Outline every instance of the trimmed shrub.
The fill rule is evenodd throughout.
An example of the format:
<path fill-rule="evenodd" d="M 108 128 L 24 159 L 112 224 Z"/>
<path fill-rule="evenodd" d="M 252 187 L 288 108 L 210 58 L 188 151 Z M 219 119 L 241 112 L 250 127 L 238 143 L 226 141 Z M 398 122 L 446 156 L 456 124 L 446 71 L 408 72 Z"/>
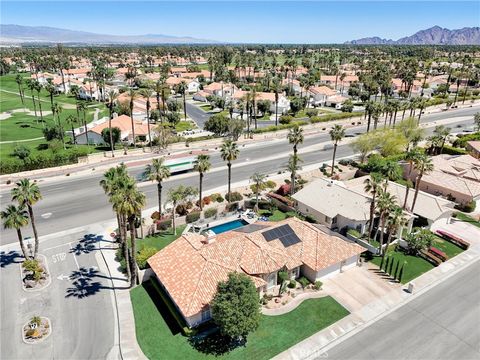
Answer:
<path fill-rule="evenodd" d="M 310 284 L 310 282 L 306 277 L 302 276 L 298 281 L 301 285 L 303 289 L 304 288 Z"/>
<path fill-rule="evenodd" d="M 204 211 L 204 217 L 206 218 L 210 218 L 218 214 L 216 213 L 218 212 L 216 208 L 209 208 Z"/>
<path fill-rule="evenodd" d="M 200 212 L 193 212 L 186 215 L 186 222 L 188 223 L 192 223 L 196 221 L 200 218 Z"/>
<path fill-rule="evenodd" d="M 166 219 L 164 220 L 160 220 L 156 222 L 156 227 L 158 231 L 166 231 L 171 225 L 171 221 L 170 219 Z"/>
<path fill-rule="evenodd" d="M 279 123 L 283 125 L 287 125 L 291 123 L 293 120 L 293 116 L 287 115 L 281 115 L 279 119 Z"/>
<path fill-rule="evenodd" d="M 306 215 L 305 217 L 305 221 L 309 222 L 310 223 L 317 223 L 317 220 L 310 215 Z"/>
<path fill-rule="evenodd" d="M 452 147 L 447 145 L 445 145 L 443 149 L 443 154 L 456 155 L 463 155 L 467 154 L 467 151 L 463 149 L 459 148 Z"/>
<path fill-rule="evenodd" d="M 226 194 L 225 199 L 230 202 L 239 201 L 243 199 L 243 196 L 238 192 L 231 192 L 230 194 Z"/>
<path fill-rule="evenodd" d="M 476 202 L 472 200 L 468 203 L 463 205 L 456 205 L 455 208 L 466 213 L 470 213 L 474 211 L 476 207 Z"/>
<path fill-rule="evenodd" d="M 288 287 L 292 289 L 296 288 L 296 284 L 297 284 L 295 280 L 290 280 L 289 284 L 288 282 Z"/>
<path fill-rule="evenodd" d="M 137 255 L 136 256 L 136 260 L 139 268 L 143 270 L 147 268 L 148 266 L 147 260 L 159 251 L 156 248 L 152 247 L 146 247 L 142 249 L 141 249 Z"/>
<path fill-rule="evenodd" d="M 188 213 L 188 209 L 187 205 L 183 204 L 178 204 L 175 210 L 175 211 L 178 215 L 183 216 L 187 215 Z"/>
<path fill-rule="evenodd" d="M 288 272 L 286 271 L 280 271 L 279 270 L 278 275 L 277 283 L 282 284 L 280 283 L 284 283 L 283 282 L 288 280 Z"/>
<path fill-rule="evenodd" d="M 318 115 L 318 109 L 307 109 L 305 112 L 308 117 L 311 118 Z"/>
<path fill-rule="evenodd" d="M 314 289 L 316 290 L 320 290 L 323 284 L 321 281 L 316 281 L 314 284 Z"/>
<path fill-rule="evenodd" d="M 226 210 L 229 212 L 236 211 L 238 210 L 239 206 L 238 202 L 233 202 L 231 203 L 226 206 Z"/>

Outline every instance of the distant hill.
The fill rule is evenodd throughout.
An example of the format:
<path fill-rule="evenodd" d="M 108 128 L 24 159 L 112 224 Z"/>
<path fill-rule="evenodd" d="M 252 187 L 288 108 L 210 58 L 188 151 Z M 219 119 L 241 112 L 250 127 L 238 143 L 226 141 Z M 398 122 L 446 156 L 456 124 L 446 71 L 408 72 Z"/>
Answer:
<path fill-rule="evenodd" d="M 101 34 L 41 26 L 27 26 L 7 24 L 0 24 L 0 42 L 1 44 L 46 43 L 83 44 L 140 44 L 144 45 L 153 44 L 191 44 L 214 43 L 216 41 L 189 37 L 181 37 L 159 34 L 133 35 L 124 36 L 120 35 L 115 35 Z"/>
<path fill-rule="evenodd" d="M 424 30 L 419 31 L 413 35 L 401 38 L 397 40 L 385 39 L 378 37 L 369 37 L 347 42 L 345 44 L 370 45 L 392 45 L 390 44 L 397 45 L 480 45 L 480 27 L 466 27 L 461 29 L 451 30 L 437 26 Z"/>

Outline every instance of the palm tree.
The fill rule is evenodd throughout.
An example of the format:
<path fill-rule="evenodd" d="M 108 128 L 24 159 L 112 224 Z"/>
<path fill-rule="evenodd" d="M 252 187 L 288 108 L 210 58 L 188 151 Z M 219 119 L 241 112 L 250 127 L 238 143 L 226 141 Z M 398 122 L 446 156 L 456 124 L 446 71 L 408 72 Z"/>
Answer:
<path fill-rule="evenodd" d="M 275 78 L 272 83 L 274 92 L 275 94 L 275 126 L 278 126 L 278 109 L 279 93 L 281 89 L 281 84 L 279 79 L 277 78 Z"/>
<path fill-rule="evenodd" d="M 181 81 L 179 85 L 178 83 L 177 90 L 182 96 L 183 100 L 184 113 L 184 117 L 185 121 L 187 119 L 186 104 L 186 92 L 188 88 L 186 83 L 185 81 Z"/>
<path fill-rule="evenodd" d="M 337 124 L 329 131 L 331 139 L 334 143 L 333 156 L 332 161 L 331 172 L 330 176 L 333 176 L 334 170 L 334 165 L 338 143 L 338 142 L 342 140 L 345 135 L 345 130 L 342 126 Z"/>
<path fill-rule="evenodd" d="M 365 192 L 370 193 L 372 198 L 370 205 L 370 215 L 369 222 L 368 237 L 370 238 L 372 231 L 373 231 L 376 202 L 376 198 L 378 193 L 381 189 L 381 184 L 384 178 L 378 173 L 370 173 L 370 177 L 364 181 L 364 188 Z"/>
<path fill-rule="evenodd" d="M 438 125 L 440 126 L 436 126 L 433 132 L 436 135 L 441 139 L 440 154 L 442 154 L 444 149 L 445 143 L 451 131 L 451 128 L 447 127 L 446 127 L 443 125 Z"/>
<path fill-rule="evenodd" d="M 294 193 L 296 189 L 296 172 L 302 168 L 298 165 L 303 160 L 297 155 L 290 154 L 286 169 L 291 174 L 290 181 L 291 181 L 290 186 L 290 194 Z"/>
<path fill-rule="evenodd" d="M 228 172 L 228 191 L 227 193 L 228 197 L 227 201 L 230 202 L 231 194 L 231 172 L 232 162 L 238 158 L 240 152 L 237 145 L 234 141 L 230 139 L 226 139 L 221 146 L 220 152 L 223 160 L 227 162 Z"/>
<path fill-rule="evenodd" d="M 399 227 L 404 226 L 407 222 L 405 215 L 401 207 L 395 205 L 390 211 L 386 220 L 387 230 L 388 233 L 387 238 L 386 249 L 388 249 L 390 245 L 392 236 L 394 232 L 398 231 Z M 385 257 L 387 251 L 384 251 L 382 257 L 382 263 L 384 263 Z"/>
<path fill-rule="evenodd" d="M 256 198 L 255 209 L 254 209 L 257 213 L 259 209 L 258 203 L 259 204 L 259 192 L 265 188 L 266 181 L 265 183 L 266 176 L 257 172 L 255 172 L 250 178 L 251 181 L 252 179 L 255 194 Z"/>
<path fill-rule="evenodd" d="M 48 79 L 46 84 L 45 87 L 46 90 L 49 94 L 51 106 L 52 108 L 54 103 L 53 97 L 54 98 L 55 91 L 55 87 L 53 84 L 51 79 Z"/>
<path fill-rule="evenodd" d="M 37 184 L 32 182 L 28 179 L 25 178 L 18 181 L 16 184 L 15 188 L 13 188 L 11 192 L 12 196 L 12 200 L 17 201 L 20 206 L 26 206 L 27 208 L 34 236 L 35 242 L 34 254 L 34 258 L 36 258 L 38 252 L 39 244 L 39 240 L 37 231 L 35 221 L 33 210 L 33 205 L 39 201 L 42 197 L 40 190 Z"/>
<path fill-rule="evenodd" d="M 77 101 L 76 104 L 77 115 L 80 119 L 80 112 L 82 112 L 83 116 L 83 120 L 84 130 L 86 138 L 86 142 L 88 146 L 89 145 L 88 132 L 86 118 L 86 110 L 87 108 L 84 102 L 80 101 Z"/>
<path fill-rule="evenodd" d="M 140 95 L 146 99 L 146 114 L 148 131 L 149 143 L 150 148 L 152 151 L 152 142 L 150 126 L 150 110 L 151 106 L 150 99 L 153 95 L 153 93 L 151 89 L 145 88 L 140 90 Z"/>
<path fill-rule="evenodd" d="M 411 209 L 410 212 L 413 213 L 417 198 L 419 190 L 420 183 L 422 178 L 424 174 L 427 174 L 433 171 L 434 167 L 433 163 L 431 159 L 428 155 L 424 154 L 420 154 L 416 159 L 414 164 L 414 168 L 415 168 L 417 172 L 417 176 L 415 180 L 415 191 Z"/>
<path fill-rule="evenodd" d="M 113 136 L 112 129 L 112 122 L 114 110 L 115 102 L 117 95 L 117 94 L 114 90 L 110 90 L 108 94 L 108 98 L 109 102 L 108 101 L 109 115 L 109 128 L 110 146 L 111 148 L 112 158 L 115 157 L 114 148 Z"/>
<path fill-rule="evenodd" d="M 291 161 L 295 162 L 299 160 L 298 153 L 298 145 L 303 143 L 304 139 L 303 130 L 300 126 L 295 126 L 288 131 L 287 138 L 289 143 L 293 145 L 293 157 L 291 157 Z M 292 164 L 291 168 L 292 172 L 292 178 L 293 180 L 291 184 L 291 194 L 295 193 L 295 180 L 297 164 Z"/>
<path fill-rule="evenodd" d="M 34 82 L 35 90 L 37 91 L 38 105 L 39 106 L 40 118 L 43 124 L 43 115 L 42 108 L 41 104 L 40 93 L 43 87 L 38 80 L 35 80 Z"/>
<path fill-rule="evenodd" d="M 66 118 L 65 120 L 67 124 L 70 124 L 73 138 L 73 142 L 76 146 L 76 136 L 74 126 L 75 125 L 77 124 L 78 120 L 73 114 L 69 114 Z"/>
<path fill-rule="evenodd" d="M 137 274 L 136 251 L 136 228 L 135 224 L 138 216 L 141 218 L 141 210 L 145 207 L 146 201 L 145 194 L 139 191 L 133 178 L 127 177 L 125 184 L 126 186 L 122 187 L 121 190 L 114 194 L 112 200 L 116 207 L 116 210 L 125 218 L 124 226 L 126 226 L 126 222 L 128 222 L 130 234 L 131 258 L 130 256 L 132 270 L 131 274 L 130 285 L 133 286 L 137 284 Z"/>
<path fill-rule="evenodd" d="M 35 117 L 38 124 L 37 112 L 36 108 L 36 104 L 35 100 L 34 91 L 36 87 L 35 84 L 35 80 L 29 79 L 27 79 L 27 86 L 29 89 L 31 93 L 31 96 L 34 109 Z"/>
<path fill-rule="evenodd" d="M 197 195 L 197 190 L 193 187 L 181 185 L 175 188 L 171 188 L 168 193 L 168 198 L 171 203 L 172 201 L 172 222 L 173 234 L 176 235 L 175 212 L 178 205 L 189 200 L 193 197 Z"/>
<path fill-rule="evenodd" d="M 407 207 L 408 197 L 411 184 L 411 183 L 410 179 L 413 168 L 414 163 L 415 163 L 417 158 L 420 154 L 420 153 L 417 148 L 414 148 L 406 153 L 405 160 L 408 164 L 408 169 L 407 180 L 405 197 L 404 202 L 402 208 L 404 211 Z"/>
<path fill-rule="evenodd" d="M 162 186 L 163 181 L 167 179 L 171 175 L 169 168 L 164 164 L 166 159 L 162 158 L 152 159 L 152 164 L 147 165 L 144 173 L 144 177 L 151 181 L 157 181 L 158 210 L 161 217 L 162 211 L 162 192 L 163 184 Z"/>
<path fill-rule="evenodd" d="M 382 172 L 385 177 L 384 188 L 387 189 L 388 183 L 390 181 L 396 181 L 402 177 L 402 169 L 400 165 L 395 161 L 391 160 L 392 161 L 387 161 L 383 167 Z"/>
<path fill-rule="evenodd" d="M 383 190 L 380 190 L 376 207 L 379 214 L 380 221 L 381 225 L 380 239 L 379 244 L 380 242 L 379 250 L 382 255 L 383 252 L 383 247 L 385 231 L 387 217 L 395 206 L 396 206 L 395 197 L 388 192 Z M 379 231 L 377 227 L 377 235 Z"/>
<path fill-rule="evenodd" d="M 210 156 L 205 154 L 202 154 L 198 155 L 193 169 L 199 173 L 199 203 L 200 211 L 204 210 L 203 209 L 202 191 L 203 189 L 203 181 L 204 173 L 208 172 L 210 170 L 211 166 L 210 160 Z"/>
<path fill-rule="evenodd" d="M 28 224 L 28 214 L 24 207 L 25 206 L 16 206 L 11 204 L 6 207 L 6 209 L 0 213 L 0 217 L 4 220 L 4 229 L 16 229 L 17 235 L 24 258 L 28 260 L 29 258 L 24 244 L 22 235 L 21 228 Z"/>
<path fill-rule="evenodd" d="M 130 99 L 129 102 L 130 115 L 131 119 L 132 136 L 133 140 L 133 144 L 134 148 L 136 147 L 136 143 L 135 130 L 133 116 L 134 101 L 137 97 L 138 99 L 138 94 L 136 90 L 131 89 L 129 90 L 128 91 L 128 95 Z"/>
<path fill-rule="evenodd" d="M 21 99 L 22 104 L 25 108 L 24 97 L 24 93 L 23 84 L 24 80 L 22 76 L 19 74 L 17 74 L 15 78 L 15 80 L 18 86 L 19 91 L 19 95 Z"/>

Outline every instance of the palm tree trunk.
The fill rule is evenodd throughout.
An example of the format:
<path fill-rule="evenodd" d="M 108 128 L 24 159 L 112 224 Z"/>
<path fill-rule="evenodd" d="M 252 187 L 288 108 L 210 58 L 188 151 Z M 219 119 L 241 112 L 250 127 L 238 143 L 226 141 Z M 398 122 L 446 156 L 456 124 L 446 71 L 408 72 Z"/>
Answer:
<path fill-rule="evenodd" d="M 110 114 L 109 119 L 109 130 L 110 144 L 112 156 L 113 159 L 115 156 L 114 151 L 114 147 L 113 136 L 111 123 L 112 119 L 112 114 Z"/>
<path fill-rule="evenodd" d="M 158 204 L 159 214 L 161 218 L 162 212 L 162 182 L 158 182 L 157 187 Z"/>
<path fill-rule="evenodd" d="M 150 120 L 149 115 L 150 107 L 148 104 L 147 109 L 147 126 L 149 141 L 149 146 L 152 153 L 152 142 L 151 135 L 150 124 Z"/>
<path fill-rule="evenodd" d="M 183 95 L 183 99 L 184 111 L 184 117 L 186 121 L 187 118 L 186 103 L 186 96 L 184 91 Z"/>
<path fill-rule="evenodd" d="M 418 195 L 420 182 L 423 175 L 421 172 L 417 178 L 417 180 L 415 183 L 415 191 L 413 200 L 411 209 L 410 210 L 411 213 L 413 213 L 417 198 Z"/>
<path fill-rule="evenodd" d="M 391 241 L 392 233 L 391 235 L 392 231 L 389 231 L 389 233 L 387 237 L 387 242 L 386 246 L 385 250 L 386 249 L 382 254 L 382 258 L 381 263 L 383 264 L 385 260 L 386 253 L 390 245 Z"/>
<path fill-rule="evenodd" d="M 38 98 L 39 111 L 40 113 L 40 118 L 43 124 L 43 113 L 41 105 L 40 94 L 40 93 L 39 91 L 37 96 Z"/>
<path fill-rule="evenodd" d="M 71 127 L 73 138 L 74 143 L 76 146 L 76 137 L 73 124 L 72 122 Z"/>
<path fill-rule="evenodd" d="M 33 210 L 32 206 L 29 204 L 27 204 L 27 207 L 30 219 L 33 232 L 35 241 L 34 254 L 34 260 L 36 257 L 38 252 L 39 246 L 39 242 L 38 235 L 37 231 L 34 217 Z"/>
<path fill-rule="evenodd" d="M 121 233 L 122 243 L 124 254 L 125 264 L 127 275 L 127 280 L 131 282 L 132 275 L 131 274 L 130 260 L 128 243 L 127 238 L 127 222 L 125 218 L 126 217 L 122 215 L 121 220 L 122 224 L 121 229 Z"/>
<path fill-rule="evenodd" d="M 330 176 L 333 176 L 334 172 L 334 167 L 336 152 L 337 148 L 337 144 L 335 141 L 333 155 L 332 161 L 331 172 Z"/>
<path fill-rule="evenodd" d="M 130 229 L 131 251 L 132 256 L 131 257 L 132 270 L 130 286 L 133 287 L 133 286 L 137 285 L 137 278 L 138 280 L 137 272 L 136 251 L 135 221 L 135 217 L 131 216 L 129 220 Z"/>
<path fill-rule="evenodd" d="M 133 102 L 132 105 L 130 107 L 131 122 L 132 132 L 133 146 L 135 149 L 136 145 L 135 132 L 133 116 Z"/>
<path fill-rule="evenodd" d="M 85 111 L 87 110 L 83 110 L 83 117 L 84 127 L 86 139 L 87 145 L 89 145 L 88 132 L 87 127 L 86 116 Z"/>
<path fill-rule="evenodd" d="M 176 229 L 175 218 L 175 214 L 176 202 L 173 202 L 172 217 L 172 222 L 173 234 L 176 235 Z"/>
<path fill-rule="evenodd" d="M 227 163 L 228 171 L 228 193 L 227 191 L 228 197 L 228 203 L 230 203 L 231 193 L 231 163 L 229 162 Z"/>
<path fill-rule="evenodd" d="M 373 230 L 374 221 L 375 203 L 376 197 L 376 193 L 374 192 L 372 197 L 372 201 L 370 205 L 370 219 L 368 233 L 368 234 L 369 239 Z"/>
<path fill-rule="evenodd" d="M 25 245 L 23 239 L 22 235 L 21 230 L 19 227 L 17 230 L 16 228 L 18 238 L 20 245 L 21 249 L 25 259 L 28 260 L 29 258 Z"/>
<path fill-rule="evenodd" d="M 380 239 L 380 246 L 379 251 L 380 249 L 380 254 L 382 254 L 384 253 L 383 249 L 384 239 L 384 235 L 386 219 L 386 215 L 384 214 L 383 213 L 382 220 L 381 230 Z"/>
<path fill-rule="evenodd" d="M 203 181 L 203 174 L 204 173 L 200 172 L 199 177 L 199 203 L 200 211 L 204 210 L 203 209 L 202 195 Z"/>
<path fill-rule="evenodd" d="M 35 117 L 38 123 L 38 121 L 37 112 L 35 98 L 33 93 L 32 91 L 31 98 L 32 96 L 32 101 L 34 109 Z"/>

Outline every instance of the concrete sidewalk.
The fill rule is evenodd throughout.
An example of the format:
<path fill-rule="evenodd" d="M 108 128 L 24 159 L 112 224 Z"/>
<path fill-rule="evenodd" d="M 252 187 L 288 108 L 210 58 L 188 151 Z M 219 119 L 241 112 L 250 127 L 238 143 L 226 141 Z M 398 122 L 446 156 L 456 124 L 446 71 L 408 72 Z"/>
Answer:
<path fill-rule="evenodd" d="M 457 256 L 413 280 L 412 282 L 414 289 L 412 294 L 407 291 L 408 283 L 389 292 L 384 296 L 375 300 L 350 314 L 341 320 L 306 339 L 273 358 L 277 360 L 310 359 L 325 357 L 328 350 L 346 339 L 354 335 L 375 322 L 427 291 L 431 288 L 447 279 L 480 259 L 480 237 L 476 242 L 472 242 L 470 248 Z"/>

